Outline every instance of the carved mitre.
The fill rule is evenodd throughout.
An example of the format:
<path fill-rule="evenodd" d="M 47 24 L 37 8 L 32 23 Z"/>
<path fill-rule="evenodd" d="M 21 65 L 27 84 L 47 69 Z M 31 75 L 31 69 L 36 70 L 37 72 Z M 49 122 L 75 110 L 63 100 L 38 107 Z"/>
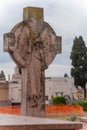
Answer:
<path fill-rule="evenodd" d="M 35 42 L 38 41 L 42 41 L 43 45 L 43 52 L 45 61 L 48 66 L 51 62 L 52 62 L 58 52 L 59 54 L 61 50 L 60 46 L 61 42 L 61 37 L 57 37 L 54 31 L 48 23 L 44 22 L 43 17 L 43 10 L 42 8 L 30 7 L 26 7 L 28 8 L 24 8 L 23 21 L 14 26 L 10 33 L 8 33 L 4 34 L 4 51 L 10 52 L 9 53 L 12 58 L 16 63 L 17 64 L 21 67 L 26 67 L 26 63 L 29 57 L 32 52 L 32 47 L 34 47 Z"/>

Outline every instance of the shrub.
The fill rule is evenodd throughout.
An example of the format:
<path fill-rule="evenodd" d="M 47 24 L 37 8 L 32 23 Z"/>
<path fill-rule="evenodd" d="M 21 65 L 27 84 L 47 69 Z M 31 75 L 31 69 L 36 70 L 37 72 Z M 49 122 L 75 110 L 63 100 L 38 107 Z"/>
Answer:
<path fill-rule="evenodd" d="M 72 114 L 69 118 L 66 119 L 70 121 L 75 121 L 77 119 L 77 115 L 76 114 Z"/>
<path fill-rule="evenodd" d="M 53 103 L 54 105 L 61 104 L 65 104 L 66 106 L 66 98 L 62 96 L 54 96 L 53 99 Z"/>
<path fill-rule="evenodd" d="M 86 111 L 87 111 L 87 101 L 75 101 L 77 102 L 73 102 L 72 105 L 78 105 L 82 106 L 83 110 Z"/>

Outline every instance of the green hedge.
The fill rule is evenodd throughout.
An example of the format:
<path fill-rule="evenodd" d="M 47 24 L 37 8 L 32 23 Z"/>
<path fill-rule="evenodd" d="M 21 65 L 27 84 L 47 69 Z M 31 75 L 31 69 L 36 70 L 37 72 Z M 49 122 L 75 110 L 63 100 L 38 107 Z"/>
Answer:
<path fill-rule="evenodd" d="M 67 99 L 65 97 L 61 96 L 54 96 L 52 100 L 53 100 L 53 104 L 55 105 L 60 104 L 65 104 L 66 106 L 66 101 Z"/>
<path fill-rule="evenodd" d="M 72 105 L 78 105 L 82 106 L 84 111 L 87 111 L 87 101 L 75 101 L 77 102 L 73 102 Z"/>

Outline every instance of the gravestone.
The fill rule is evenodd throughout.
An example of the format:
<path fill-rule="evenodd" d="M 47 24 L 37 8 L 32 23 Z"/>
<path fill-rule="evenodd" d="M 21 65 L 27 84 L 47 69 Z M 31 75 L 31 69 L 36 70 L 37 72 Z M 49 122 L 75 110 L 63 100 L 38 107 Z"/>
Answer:
<path fill-rule="evenodd" d="M 14 62 L 22 69 L 22 94 L 21 109 L 21 113 L 24 115 L 31 116 L 44 117 L 45 115 L 45 69 L 47 69 L 49 64 L 53 61 L 56 55 L 57 54 L 61 52 L 61 37 L 56 35 L 54 31 L 50 25 L 46 22 L 44 21 L 43 8 L 31 7 L 25 7 L 23 11 L 23 21 L 15 25 L 9 33 L 4 34 L 4 51 L 9 53 Z"/>

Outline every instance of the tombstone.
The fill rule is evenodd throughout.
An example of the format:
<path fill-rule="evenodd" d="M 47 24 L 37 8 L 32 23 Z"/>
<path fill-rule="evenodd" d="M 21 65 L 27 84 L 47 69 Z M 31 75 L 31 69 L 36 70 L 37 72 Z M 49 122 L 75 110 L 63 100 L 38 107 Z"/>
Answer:
<path fill-rule="evenodd" d="M 22 115 L 31 116 L 44 117 L 45 115 L 45 69 L 47 69 L 49 64 L 53 61 L 56 55 L 57 54 L 61 52 L 61 37 L 56 35 L 54 31 L 50 25 L 46 22 L 44 20 L 43 12 L 43 8 L 31 7 L 25 7 L 23 11 L 23 21 L 15 25 L 9 33 L 4 34 L 4 51 L 9 53 L 14 62 L 22 69 L 22 92 L 21 111 Z"/>

